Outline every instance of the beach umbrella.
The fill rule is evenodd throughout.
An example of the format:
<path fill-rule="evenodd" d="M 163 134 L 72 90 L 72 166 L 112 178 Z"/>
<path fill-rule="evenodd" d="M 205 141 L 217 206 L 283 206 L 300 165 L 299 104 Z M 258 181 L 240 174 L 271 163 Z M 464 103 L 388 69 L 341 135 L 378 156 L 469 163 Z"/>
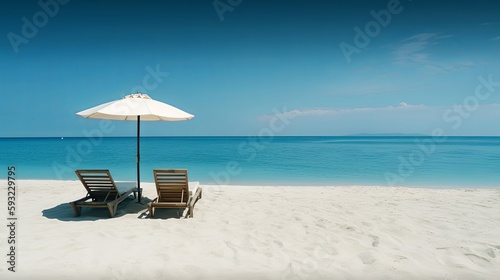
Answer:
<path fill-rule="evenodd" d="M 141 199 L 142 191 L 140 187 L 140 121 L 181 121 L 193 119 L 194 116 L 168 104 L 154 100 L 146 94 L 141 94 L 139 91 L 135 94 L 131 94 L 126 96 L 122 99 L 106 103 L 77 113 L 77 115 L 87 118 L 119 120 L 137 121 L 137 155 L 136 159 L 137 165 L 137 186 L 139 191 L 138 200 L 140 203 Z"/>

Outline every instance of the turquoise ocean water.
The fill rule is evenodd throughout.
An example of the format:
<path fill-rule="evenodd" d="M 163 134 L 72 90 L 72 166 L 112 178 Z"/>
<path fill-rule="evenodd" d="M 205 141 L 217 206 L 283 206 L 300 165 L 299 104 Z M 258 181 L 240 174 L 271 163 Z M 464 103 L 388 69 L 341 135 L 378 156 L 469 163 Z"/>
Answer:
<path fill-rule="evenodd" d="M 141 181 L 153 182 L 152 170 L 156 168 L 184 168 L 189 170 L 190 180 L 199 181 L 204 184 L 283 185 L 363 185 L 441 187 L 500 187 L 500 137 L 451 137 L 440 139 L 430 137 L 396 136 L 358 136 L 354 137 L 147 137 L 141 138 Z M 7 178 L 7 166 L 16 166 L 18 179 L 76 179 L 73 169 L 109 169 L 116 180 L 136 180 L 136 137 L 115 138 L 0 138 L 0 166 L 3 166 L 0 178 Z"/>

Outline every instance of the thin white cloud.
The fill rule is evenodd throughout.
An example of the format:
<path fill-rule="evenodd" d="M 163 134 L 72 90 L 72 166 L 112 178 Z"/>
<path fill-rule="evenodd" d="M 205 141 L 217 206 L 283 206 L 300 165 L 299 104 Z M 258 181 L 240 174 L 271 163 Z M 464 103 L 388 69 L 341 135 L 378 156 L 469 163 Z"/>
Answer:
<path fill-rule="evenodd" d="M 477 66 L 477 64 L 471 61 L 466 61 L 462 62 L 453 64 L 445 64 L 441 65 L 437 64 L 432 64 L 430 63 L 425 66 L 430 70 L 434 70 L 434 72 L 439 73 L 445 73 L 449 72 L 462 70 L 470 68 Z"/>
<path fill-rule="evenodd" d="M 401 102 L 396 106 L 370 107 L 348 108 L 311 109 L 296 109 L 273 115 L 263 115 L 258 118 L 262 121 L 269 121 L 276 117 L 290 119 L 305 117 L 321 117 L 330 118 L 334 116 L 353 114 L 364 114 L 368 113 L 372 114 L 397 113 L 401 113 L 406 116 L 412 112 L 426 115 L 431 114 L 436 114 L 440 115 L 449 110 L 453 110 L 458 105 L 442 106 L 428 106 L 421 104 L 419 105 L 409 104 L 405 102 Z M 474 113 L 479 114 L 477 113 L 498 114 L 500 111 L 500 104 L 496 103 L 491 103 L 489 104 L 484 104 L 480 105 L 474 110 L 469 112 L 470 114 Z M 374 118 L 377 115 L 373 115 Z"/>
<path fill-rule="evenodd" d="M 500 40 L 500 36 L 498 36 L 493 38 L 491 39 L 493 40 Z"/>
<path fill-rule="evenodd" d="M 273 115 L 264 115 L 259 118 L 262 121 L 268 121 L 276 116 L 280 117 L 293 118 L 299 117 L 320 116 L 332 116 L 344 114 L 361 113 L 383 112 L 388 111 L 394 111 L 413 110 L 424 109 L 428 107 L 421 104 L 422 105 L 415 105 L 409 104 L 405 102 L 401 102 L 396 106 L 372 107 L 346 108 L 315 109 L 297 109 L 284 112 L 279 114 Z"/>
<path fill-rule="evenodd" d="M 406 102 L 402 102 L 399 104 L 399 107 L 404 108 L 410 107 L 409 106 Z"/>
<path fill-rule="evenodd" d="M 435 61 L 432 57 L 432 47 L 441 43 L 445 39 L 452 37 L 451 35 L 443 35 L 436 33 L 422 33 L 410 37 L 401 41 L 401 44 L 398 45 L 393 52 L 395 64 L 400 65 L 422 66 L 427 70 L 438 73 L 445 73 L 467 69 L 476 66 L 477 64 L 471 61 L 465 61 L 454 63 L 449 63 L 443 64 Z"/>
<path fill-rule="evenodd" d="M 407 90 L 407 87 L 403 87 L 395 85 L 388 85 L 380 84 L 378 85 L 369 84 L 365 85 L 354 85 L 347 87 L 339 87 L 331 89 L 329 93 L 331 95 L 366 95 L 384 93 L 388 93 L 401 92 Z"/>
<path fill-rule="evenodd" d="M 398 64 L 405 65 L 417 63 L 428 63 L 430 59 L 431 54 L 429 48 L 430 46 L 439 44 L 442 38 L 443 39 L 451 37 L 450 35 L 441 35 L 437 33 L 422 33 L 410 37 L 403 40 L 401 44 L 397 47 L 393 53 L 395 57 L 395 63 Z"/>
<path fill-rule="evenodd" d="M 467 62 L 463 62 L 457 63 L 451 64 L 453 63 L 441 65 L 437 65 L 437 67 L 439 67 L 443 70 L 447 72 L 458 71 L 472 68 L 477 66 L 479 64 L 474 62 L 469 61 Z"/>

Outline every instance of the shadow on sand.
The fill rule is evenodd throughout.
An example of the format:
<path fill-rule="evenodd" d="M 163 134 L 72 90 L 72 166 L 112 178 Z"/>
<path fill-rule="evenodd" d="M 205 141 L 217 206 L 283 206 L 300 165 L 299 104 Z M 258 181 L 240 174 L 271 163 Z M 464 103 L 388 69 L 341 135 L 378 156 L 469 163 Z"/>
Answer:
<path fill-rule="evenodd" d="M 155 216 L 151 219 L 176 219 L 187 218 L 188 213 L 189 212 L 184 210 L 186 209 L 176 208 L 156 208 L 154 212 Z"/>
<path fill-rule="evenodd" d="M 51 208 L 43 210 L 42 213 L 43 217 L 50 219 L 56 219 L 62 221 L 94 221 L 104 219 L 112 219 L 119 218 L 122 216 L 130 214 L 138 214 L 137 218 L 141 219 L 150 218 L 147 206 L 151 199 L 143 196 L 140 204 L 131 196 L 119 204 L 115 217 L 111 218 L 109 212 L 106 208 L 94 208 L 82 207 L 81 216 L 75 217 L 69 203 L 63 203 Z M 179 219 L 185 217 L 188 213 L 182 209 L 156 209 L 154 219 Z"/>
<path fill-rule="evenodd" d="M 56 206 L 42 211 L 43 216 L 49 219 L 56 219 L 62 221 L 93 221 L 103 219 L 114 219 L 129 214 L 138 214 L 138 218 L 147 218 L 149 213 L 147 211 L 147 204 L 152 200 L 146 197 L 142 197 L 141 203 L 139 203 L 131 196 L 120 203 L 115 217 L 111 218 L 109 212 L 106 208 L 93 208 L 83 207 L 81 211 L 81 216 L 75 217 L 69 203 L 63 203 Z"/>

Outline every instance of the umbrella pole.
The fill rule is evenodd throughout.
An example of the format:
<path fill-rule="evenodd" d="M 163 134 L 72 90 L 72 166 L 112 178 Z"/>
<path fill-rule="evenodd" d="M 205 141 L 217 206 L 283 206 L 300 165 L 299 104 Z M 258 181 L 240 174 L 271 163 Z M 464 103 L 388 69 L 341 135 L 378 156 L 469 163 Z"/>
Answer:
<path fill-rule="evenodd" d="M 141 203 L 142 189 L 141 191 L 140 182 L 140 116 L 137 116 L 137 160 L 136 158 L 137 164 L 137 177 L 138 195 L 138 202 Z"/>

